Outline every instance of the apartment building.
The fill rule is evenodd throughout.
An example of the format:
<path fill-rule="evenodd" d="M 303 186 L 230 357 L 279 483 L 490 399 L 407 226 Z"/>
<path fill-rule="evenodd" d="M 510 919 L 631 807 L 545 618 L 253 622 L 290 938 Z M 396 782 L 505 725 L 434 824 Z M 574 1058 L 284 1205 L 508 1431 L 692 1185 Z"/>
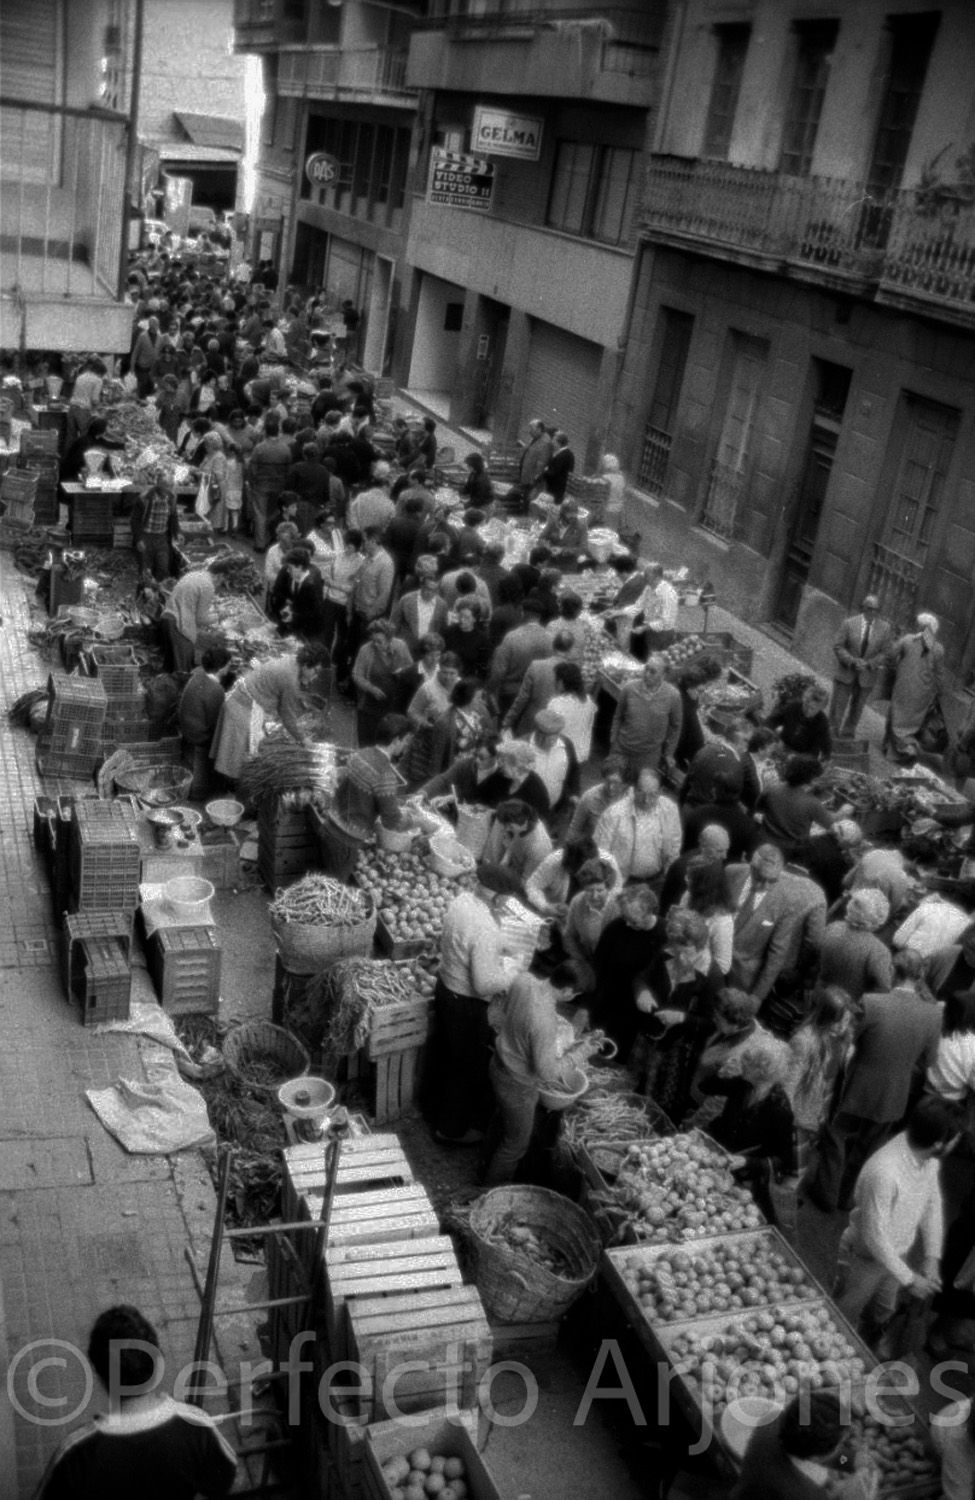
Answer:
<path fill-rule="evenodd" d="M 662 4 L 547 4 L 534 0 L 435 0 L 430 17 L 418 24 L 411 38 L 407 82 L 421 91 L 415 150 L 416 168 L 406 254 L 410 270 L 408 355 L 397 373 L 408 389 L 445 418 L 501 443 L 516 437 L 534 416 L 568 431 L 580 464 L 595 462 L 604 444 L 628 314 L 650 122 L 655 108 L 666 7 Z"/>
<path fill-rule="evenodd" d="M 884 0 L 687 0 L 675 20 L 642 213 L 633 302 L 611 433 L 633 480 L 647 494 L 640 520 L 657 553 L 708 573 L 729 608 L 786 632 L 801 655 L 828 671 L 835 626 L 867 590 L 880 594 L 884 613 L 903 626 L 923 607 L 940 616 L 949 663 L 963 681 L 975 670 L 975 619 L 970 604 L 975 565 L 975 103 L 975 8 L 961 0 L 932 5 Z"/>
<path fill-rule="evenodd" d="M 6 351 L 75 351 L 128 352 L 133 311 L 120 294 L 124 287 L 123 227 L 129 138 L 126 76 L 132 17 L 128 0 L 90 0 L 82 5 L 60 0 L 31 0 L 30 4 L 5 4 L 0 9 L 0 345 Z"/>
<path fill-rule="evenodd" d="M 282 277 L 309 289 L 326 288 L 338 302 L 350 298 L 362 314 L 359 355 L 370 370 L 383 371 L 391 364 L 397 333 L 404 325 L 404 268 L 409 201 L 407 187 L 417 94 L 406 82 L 407 45 L 414 22 L 408 6 L 372 4 L 356 0 L 333 6 L 304 0 L 234 0 L 236 50 L 257 53 L 263 58 L 265 102 L 251 253 L 275 260 Z"/>

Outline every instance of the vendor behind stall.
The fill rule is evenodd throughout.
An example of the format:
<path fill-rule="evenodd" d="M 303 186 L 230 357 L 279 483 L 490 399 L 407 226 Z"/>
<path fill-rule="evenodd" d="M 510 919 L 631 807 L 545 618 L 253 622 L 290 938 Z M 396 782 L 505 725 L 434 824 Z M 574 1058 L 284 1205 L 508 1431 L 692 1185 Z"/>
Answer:
<path fill-rule="evenodd" d="M 388 714 L 379 721 L 374 744 L 353 752 L 349 757 L 344 778 L 335 795 L 334 807 L 346 828 L 372 831 L 377 821 L 390 830 L 403 827 L 407 821 L 397 798 L 404 782 L 393 765 L 407 746 L 411 732 L 410 722 L 403 714 Z"/>
<path fill-rule="evenodd" d="M 190 800 L 201 800 L 211 790 L 211 746 L 225 698 L 224 678 L 231 660 L 230 652 L 224 647 L 213 646 L 203 651 L 200 664 L 191 674 L 179 699 L 178 718 L 183 750 L 183 764 L 194 773 L 189 795 Z"/>
<path fill-rule="evenodd" d="M 295 656 L 286 655 L 259 664 L 238 681 L 224 703 L 214 739 L 212 755 L 217 772 L 233 781 L 238 778 L 244 762 L 255 753 L 262 737 L 265 718 L 272 717 L 278 720 L 292 739 L 304 745 L 309 742 L 297 722 L 305 707 L 302 694 L 310 691 L 320 672 L 328 663 L 323 651 L 304 646 Z"/>

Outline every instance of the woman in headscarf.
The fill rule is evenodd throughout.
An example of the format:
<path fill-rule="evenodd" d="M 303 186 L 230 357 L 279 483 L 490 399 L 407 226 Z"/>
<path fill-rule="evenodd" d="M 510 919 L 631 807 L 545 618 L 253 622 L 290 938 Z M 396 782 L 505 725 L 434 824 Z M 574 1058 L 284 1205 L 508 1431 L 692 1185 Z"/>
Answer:
<path fill-rule="evenodd" d="M 918 749 L 917 737 L 927 717 L 937 702 L 944 686 L 944 648 L 937 639 L 939 623 L 936 617 L 928 612 L 917 615 L 917 632 L 902 636 L 892 648 L 891 660 L 894 676 L 883 747 L 899 759 L 909 761 L 916 759 Z"/>

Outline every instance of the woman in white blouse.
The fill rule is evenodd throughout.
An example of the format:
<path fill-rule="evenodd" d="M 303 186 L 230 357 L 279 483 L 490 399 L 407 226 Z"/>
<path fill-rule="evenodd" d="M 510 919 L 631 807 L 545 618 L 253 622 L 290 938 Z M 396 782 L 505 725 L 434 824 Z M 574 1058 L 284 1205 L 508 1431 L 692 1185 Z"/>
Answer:
<path fill-rule="evenodd" d="M 927 1091 L 951 1102 L 966 1103 L 975 1097 L 975 992 L 965 992 L 950 996 L 945 1003 L 942 1025 L 942 1033 L 934 1060 L 928 1068 L 926 1081 Z"/>
<path fill-rule="evenodd" d="M 686 873 L 686 888 L 679 904 L 703 916 L 708 930 L 708 947 L 713 962 L 725 977 L 731 969 L 734 932 L 733 910 L 728 890 L 724 863 L 708 858 L 690 861 Z"/>
<path fill-rule="evenodd" d="M 593 724 L 597 706 L 585 691 L 581 666 L 572 661 L 563 661 L 555 667 L 556 694 L 545 706 L 564 720 L 564 734 L 573 745 L 580 765 L 584 764 L 591 756 Z"/>

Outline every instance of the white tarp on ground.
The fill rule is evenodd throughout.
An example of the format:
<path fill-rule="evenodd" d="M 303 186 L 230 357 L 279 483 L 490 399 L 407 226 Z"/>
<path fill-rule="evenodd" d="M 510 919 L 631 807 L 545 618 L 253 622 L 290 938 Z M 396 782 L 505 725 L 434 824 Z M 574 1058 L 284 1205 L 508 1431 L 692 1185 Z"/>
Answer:
<path fill-rule="evenodd" d="M 173 1052 L 186 1053 L 173 1029 L 171 1020 L 157 1004 L 134 1003 L 129 1020 L 105 1024 L 101 1029 L 137 1033 L 149 1039 L 140 1047 L 146 1077 L 140 1080 L 121 1078 L 107 1088 L 86 1090 L 86 1098 L 105 1127 L 131 1154 L 165 1154 L 216 1143 L 203 1096 L 179 1075 L 173 1064 Z"/>

